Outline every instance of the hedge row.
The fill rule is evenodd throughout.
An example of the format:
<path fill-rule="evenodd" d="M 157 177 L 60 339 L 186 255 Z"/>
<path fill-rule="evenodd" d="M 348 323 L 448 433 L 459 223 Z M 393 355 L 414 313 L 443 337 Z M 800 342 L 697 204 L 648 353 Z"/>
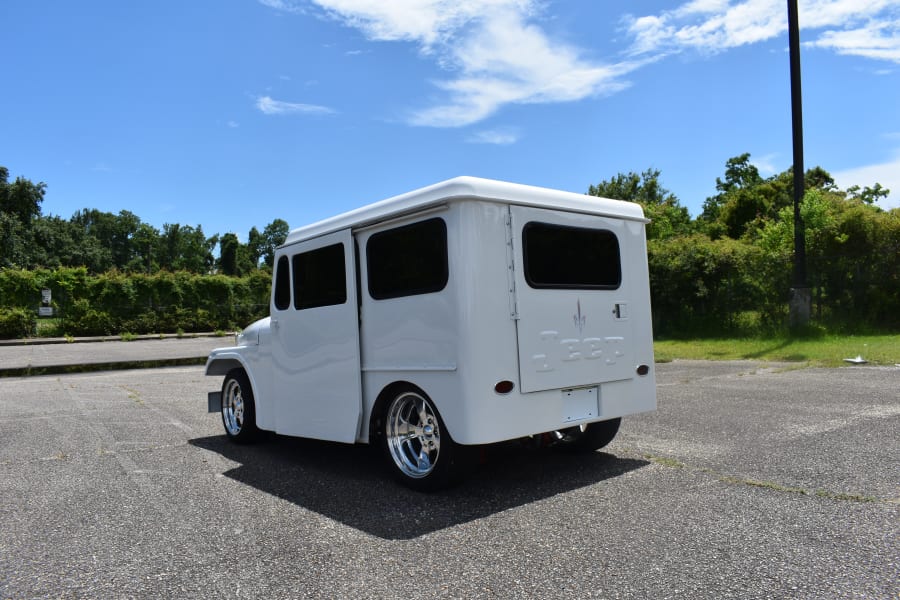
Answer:
<path fill-rule="evenodd" d="M 647 246 L 655 336 L 751 335 L 784 331 L 787 326 L 793 262 L 791 254 L 774 254 L 754 245 L 726 238 L 711 240 L 700 234 L 661 241 L 652 239 Z M 812 295 L 812 323 L 832 331 L 865 332 L 896 332 L 900 327 L 900 280 L 897 269 L 897 252 L 879 253 L 855 257 L 846 253 L 808 255 L 808 282 Z"/>
<path fill-rule="evenodd" d="M 124 274 L 116 271 L 90 276 L 84 267 L 29 271 L 10 269 L 0 270 L 0 307 L 6 309 L 1 321 L 1 337 L 21 337 L 21 311 L 32 315 L 41 302 L 41 289 L 51 289 L 53 311 L 58 315 L 58 335 L 108 335 L 126 332 L 137 334 L 182 331 L 187 332 L 229 330 L 242 327 L 267 314 L 271 281 L 270 272 L 260 270 L 240 278 L 220 275 L 199 275 L 186 272 L 146 274 Z M 33 320 L 24 326 L 34 331 Z"/>
<path fill-rule="evenodd" d="M 0 337 L 20 337 L 35 330 L 34 314 L 41 301 L 41 289 L 50 289 L 59 320 L 55 335 L 99 335 L 230 330 L 243 327 L 268 313 L 271 274 L 263 269 L 242 277 L 162 272 L 150 275 L 113 272 L 90 276 L 84 267 L 32 271 L 0 269 Z M 749 334 L 781 330 L 786 326 L 792 266 L 790 256 L 763 250 L 759 246 L 725 238 L 716 240 L 697 235 L 649 242 L 648 253 L 654 332 L 658 336 Z M 900 326 L 900 280 L 897 269 L 897 253 L 888 246 L 884 252 L 869 252 L 859 257 L 850 253 L 859 243 L 842 251 L 809 256 L 814 322 L 836 329 L 855 331 L 897 331 Z"/>

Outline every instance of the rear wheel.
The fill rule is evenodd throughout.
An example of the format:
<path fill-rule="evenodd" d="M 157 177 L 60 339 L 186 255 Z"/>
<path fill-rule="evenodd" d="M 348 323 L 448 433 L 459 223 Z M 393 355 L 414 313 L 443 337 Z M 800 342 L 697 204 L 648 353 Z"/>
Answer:
<path fill-rule="evenodd" d="M 578 452 L 590 452 L 598 450 L 609 444 L 617 434 L 621 423 L 621 417 L 610 420 L 586 424 L 565 429 L 554 432 L 554 436 L 557 438 L 557 444 L 560 449 Z"/>
<path fill-rule="evenodd" d="M 410 387 L 396 391 L 387 402 L 379 432 L 386 461 L 395 478 L 408 487 L 421 491 L 433 491 L 447 486 L 455 482 L 462 471 L 462 459 L 466 450 L 451 439 L 438 412 L 429 398 L 419 390 Z"/>
<path fill-rule="evenodd" d="M 222 404 L 221 413 L 226 435 L 232 440 L 239 443 L 249 442 L 257 437 L 258 431 L 255 421 L 255 406 L 253 393 L 248 377 L 242 369 L 234 369 L 226 375 L 222 389 Z"/>

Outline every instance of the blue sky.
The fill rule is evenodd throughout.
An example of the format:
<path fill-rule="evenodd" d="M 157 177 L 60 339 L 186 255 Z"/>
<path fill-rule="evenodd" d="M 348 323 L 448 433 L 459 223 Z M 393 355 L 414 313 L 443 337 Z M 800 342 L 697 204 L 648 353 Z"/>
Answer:
<path fill-rule="evenodd" d="M 579 192 L 620 172 L 660 169 L 663 183 L 696 216 L 729 158 L 748 151 L 764 176 L 782 171 L 792 163 L 786 2 L 779 0 L 602 1 L 576 0 L 200 0 L 145 2 L 4 0 L 0 6 L 0 56 L 4 56 L 0 100 L 0 162 L 12 175 L 48 183 L 43 213 L 70 217 L 77 209 L 129 210 L 159 229 L 165 223 L 202 226 L 206 234 L 236 232 L 244 240 L 249 229 L 282 217 L 293 227 L 458 175 L 473 175 Z M 840 186 L 881 184 L 895 191 L 882 206 L 900 206 L 900 0 L 800 0 L 806 167 L 820 165 L 835 176 Z"/>

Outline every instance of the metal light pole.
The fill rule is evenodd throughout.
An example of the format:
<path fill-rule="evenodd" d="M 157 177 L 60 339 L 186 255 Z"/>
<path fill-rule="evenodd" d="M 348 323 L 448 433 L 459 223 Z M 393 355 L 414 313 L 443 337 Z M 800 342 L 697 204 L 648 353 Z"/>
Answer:
<path fill-rule="evenodd" d="M 811 293 L 807 282 L 805 240 L 805 229 L 800 212 L 800 207 L 805 191 L 803 151 L 802 115 L 799 24 L 797 0 L 787 0 L 788 15 L 792 111 L 793 153 L 793 196 L 794 218 L 794 259 L 793 280 L 790 292 L 790 327 L 804 326 L 809 323 L 811 308 Z"/>

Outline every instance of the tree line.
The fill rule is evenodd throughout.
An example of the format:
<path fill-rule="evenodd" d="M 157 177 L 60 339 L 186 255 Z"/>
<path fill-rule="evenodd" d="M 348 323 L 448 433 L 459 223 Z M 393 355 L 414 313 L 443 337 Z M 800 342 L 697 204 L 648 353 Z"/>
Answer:
<path fill-rule="evenodd" d="M 648 226 L 648 253 L 655 331 L 657 335 L 689 335 L 718 333 L 749 334 L 783 330 L 787 321 L 789 292 L 792 278 L 794 213 L 793 208 L 793 169 L 764 178 L 746 153 L 726 160 L 724 176 L 716 180 L 716 194 L 705 200 L 701 214 L 692 219 L 677 197 L 662 186 L 658 169 L 621 174 L 590 187 L 587 194 L 638 202 L 652 221 Z M 838 188 L 832 176 L 819 166 L 804 173 L 805 187 L 800 213 L 805 228 L 808 278 L 813 300 L 813 320 L 816 327 L 852 332 L 900 330 L 900 209 L 883 210 L 875 203 L 891 192 L 877 183 L 870 187 Z"/>
<path fill-rule="evenodd" d="M 47 184 L 19 177 L 10 183 L 8 169 L 0 165 L 0 268 L 32 269 L 66 267 L 85 267 L 91 275 L 116 270 L 126 273 L 154 274 L 163 271 L 185 271 L 198 274 L 217 273 L 232 276 L 241 276 L 273 264 L 275 248 L 283 242 L 289 231 L 288 222 L 276 218 L 260 232 L 255 226 L 250 229 L 245 245 L 234 232 L 207 237 L 200 225 L 195 226 L 165 223 L 160 231 L 125 209 L 116 214 L 87 208 L 77 211 L 69 219 L 41 213 Z M 217 258 L 214 251 L 218 245 L 219 253 Z"/>
<path fill-rule="evenodd" d="M 259 232 L 254 226 L 243 245 L 234 233 L 207 237 L 201 227 L 165 224 L 160 232 L 127 210 L 114 215 L 91 209 L 78 210 L 69 220 L 41 214 L 46 185 L 20 177 L 10 183 L 7 169 L 0 167 L 0 337 L 26 335 L 35 329 L 35 311 L 42 287 L 50 289 L 61 316 L 60 334 L 147 333 L 175 329 L 191 331 L 240 327 L 267 313 L 267 297 L 274 250 L 287 236 L 288 224 L 278 218 Z M 787 321 L 793 257 L 793 174 L 791 169 L 764 178 L 746 153 L 726 160 L 723 176 L 716 179 L 716 193 L 704 201 L 701 213 L 693 219 L 677 197 L 663 186 L 659 169 L 621 173 L 588 188 L 587 194 L 639 203 L 651 221 L 647 227 L 649 268 L 655 335 L 663 336 L 759 334 L 784 331 Z M 828 172 L 818 166 L 807 171 L 801 214 L 806 230 L 807 273 L 812 293 L 814 327 L 852 332 L 892 332 L 900 329 L 900 209 L 884 211 L 875 204 L 890 193 L 880 185 L 839 189 Z"/>

